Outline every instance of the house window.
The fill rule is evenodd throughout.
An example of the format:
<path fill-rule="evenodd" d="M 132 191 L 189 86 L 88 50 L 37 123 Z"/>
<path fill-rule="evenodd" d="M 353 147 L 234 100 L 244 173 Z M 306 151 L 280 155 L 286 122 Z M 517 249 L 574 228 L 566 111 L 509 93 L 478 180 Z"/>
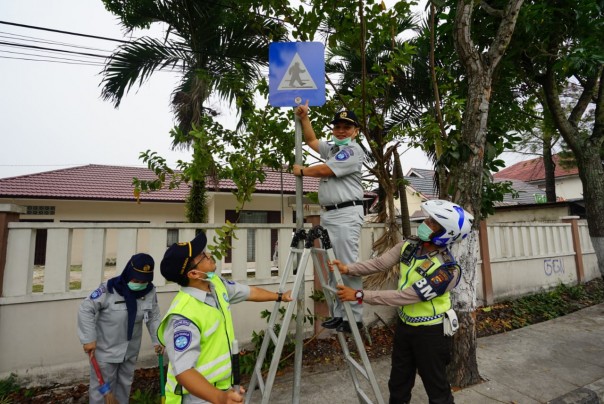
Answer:
<path fill-rule="evenodd" d="M 179 242 L 178 241 L 179 233 L 178 229 L 168 229 L 167 232 L 167 243 L 166 247 L 169 247 L 175 243 Z"/>
<path fill-rule="evenodd" d="M 281 223 L 280 211 L 243 211 L 237 212 L 233 210 L 225 210 L 225 219 L 233 223 Z M 255 229 L 248 229 L 247 248 L 247 262 L 255 262 Z M 271 231 L 271 247 L 270 256 L 273 256 L 278 235 L 276 228 Z M 224 262 L 231 263 L 231 253 L 229 250 Z"/>
<path fill-rule="evenodd" d="M 26 214 L 29 215 L 55 215 L 55 206 L 27 206 L 27 209 Z"/>
<path fill-rule="evenodd" d="M 259 211 L 241 211 L 240 214 L 240 223 L 267 223 L 267 212 Z M 255 262 L 255 229 L 248 229 L 247 246 L 247 262 Z"/>

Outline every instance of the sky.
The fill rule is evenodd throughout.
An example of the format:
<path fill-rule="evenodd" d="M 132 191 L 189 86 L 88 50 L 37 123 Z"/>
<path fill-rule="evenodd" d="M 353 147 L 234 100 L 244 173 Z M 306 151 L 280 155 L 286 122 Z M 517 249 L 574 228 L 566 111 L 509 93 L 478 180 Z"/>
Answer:
<path fill-rule="evenodd" d="M 109 102 L 101 99 L 101 72 L 104 59 L 36 50 L 5 44 L 14 43 L 96 54 L 108 55 L 118 46 L 117 42 L 68 35 L 8 25 L 0 24 L 0 56 L 0 178 L 60 169 L 89 164 L 97 164 L 145 167 L 138 155 L 145 150 L 157 151 L 172 167 L 178 159 L 189 160 L 190 151 L 171 151 L 169 131 L 175 125 L 170 106 L 171 94 L 179 80 L 175 73 L 157 72 L 141 87 L 134 86 L 117 109 Z M 0 21 L 27 25 L 116 39 L 128 39 L 115 16 L 106 11 L 101 0 L 0 0 Z M 405 173 L 411 168 L 432 168 L 422 151 L 408 150 L 403 154 L 402 165 Z M 223 114 L 222 123 L 226 125 L 233 120 L 226 104 L 215 101 L 211 104 Z M 22 59 L 41 59 L 35 54 L 55 57 L 54 62 L 26 60 Z M 157 27 L 146 34 L 161 38 L 161 28 Z M 56 42 L 85 47 L 79 48 L 59 46 Z M 80 63 L 92 63 L 96 65 L 75 64 L 73 59 L 78 59 Z M 144 32 L 136 31 L 134 36 L 142 36 Z"/>

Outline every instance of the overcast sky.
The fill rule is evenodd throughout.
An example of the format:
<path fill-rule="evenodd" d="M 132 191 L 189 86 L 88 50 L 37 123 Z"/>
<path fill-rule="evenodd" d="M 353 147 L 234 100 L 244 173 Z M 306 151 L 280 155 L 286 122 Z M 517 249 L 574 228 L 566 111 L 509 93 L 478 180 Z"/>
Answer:
<path fill-rule="evenodd" d="M 101 66 L 103 59 L 0 44 L 0 178 L 90 164 L 144 166 L 138 157 L 140 152 L 150 149 L 165 157 L 171 166 L 178 159 L 189 160 L 190 152 L 170 150 L 169 130 L 175 125 L 170 106 L 171 91 L 179 80 L 174 73 L 158 72 L 144 85 L 126 95 L 118 109 L 100 98 Z M 0 0 L 0 21 L 8 22 L 117 39 L 127 39 L 114 16 L 105 10 L 101 0 Z M 119 43 L 0 24 L 0 42 L 69 50 L 69 51 L 108 55 Z M 411 167 L 432 168 L 422 152 L 409 150 L 402 156 L 404 173 Z M 228 116 L 227 106 L 214 101 L 213 106 Z M 52 55 L 54 62 L 26 60 L 22 59 L 49 59 Z M 150 34 L 161 36 L 161 29 L 156 28 Z M 59 46 L 56 41 L 73 46 Z M 76 63 L 93 63 L 98 65 L 92 66 Z"/>

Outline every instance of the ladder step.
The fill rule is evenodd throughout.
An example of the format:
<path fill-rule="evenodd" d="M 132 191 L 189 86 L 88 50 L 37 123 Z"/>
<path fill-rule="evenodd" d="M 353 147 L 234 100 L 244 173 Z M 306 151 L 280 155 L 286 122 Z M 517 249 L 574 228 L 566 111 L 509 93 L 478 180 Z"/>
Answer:
<path fill-rule="evenodd" d="M 261 367 L 255 367 L 255 372 L 254 372 L 257 378 L 258 386 L 258 388 L 260 391 L 262 395 L 264 391 L 264 381 L 262 375 Z"/>
<path fill-rule="evenodd" d="M 358 361 L 350 355 L 345 355 L 345 359 L 356 368 L 356 369 L 364 378 L 368 380 L 370 378 L 369 377 L 365 369 L 362 365 L 358 363 Z"/>
<path fill-rule="evenodd" d="M 267 329 L 268 334 L 270 337 L 273 344 L 277 345 L 278 339 L 278 337 L 273 328 L 268 328 L 270 329 Z"/>
<path fill-rule="evenodd" d="M 323 289 L 326 290 L 327 290 L 335 294 L 337 294 L 337 289 L 330 286 L 326 284 L 327 285 L 323 285 Z"/>

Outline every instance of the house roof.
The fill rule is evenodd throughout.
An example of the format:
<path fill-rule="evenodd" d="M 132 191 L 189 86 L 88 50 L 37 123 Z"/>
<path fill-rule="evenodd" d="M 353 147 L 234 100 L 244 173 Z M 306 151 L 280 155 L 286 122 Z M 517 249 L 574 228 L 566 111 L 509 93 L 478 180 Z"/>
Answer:
<path fill-rule="evenodd" d="M 151 180 L 156 178 L 154 172 L 146 168 L 100 165 L 91 164 L 83 166 L 0 179 L 0 198 L 70 199 L 83 200 L 119 200 L 130 201 L 134 200 L 132 180 L 136 178 L 143 180 Z M 296 177 L 289 173 L 267 169 L 265 182 L 256 184 L 256 193 L 281 193 L 281 180 L 283 183 L 283 193 L 288 194 L 295 194 L 296 188 Z M 147 193 L 142 193 L 140 199 L 145 201 L 184 202 L 189 191 L 189 185 L 183 184 L 179 188 L 171 189 L 164 189 Z M 305 177 L 303 183 L 305 192 L 318 191 L 319 178 Z M 221 180 L 218 184 L 218 192 L 229 192 L 236 189 L 235 183 L 230 180 Z M 208 189 L 215 192 L 215 186 L 210 179 L 207 184 Z"/>
<path fill-rule="evenodd" d="M 500 179 L 501 178 L 521 180 L 526 182 L 541 181 L 545 179 L 545 169 L 542 156 L 534 159 L 523 161 L 506 168 L 494 174 L 494 178 Z M 578 168 L 563 168 L 560 163 L 560 157 L 557 153 L 553 158 L 555 166 L 554 176 L 557 178 L 562 177 L 578 175 Z"/>
<path fill-rule="evenodd" d="M 423 197 L 427 199 L 437 199 L 438 195 L 434 185 L 434 170 L 411 168 L 407 174 L 404 178 L 408 181 L 411 187 Z"/>
<path fill-rule="evenodd" d="M 536 199 L 535 195 L 545 195 L 544 191 L 526 182 L 511 178 L 496 178 L 494 182 L 499 182 L 508 181 L 512 182 L 512 188 L 518 192 L 519 198 L 512 198 L 512 195 L 506 194 L 503 201 L 495 204 L 496 206 L 507 205 L 530 204 L 535 203 Z M 425 199 L 437 199 L 438 195 L 434 187 L 434 170 L 416 169 L 411 168 L 405 178 L 411 187 Z"/>

